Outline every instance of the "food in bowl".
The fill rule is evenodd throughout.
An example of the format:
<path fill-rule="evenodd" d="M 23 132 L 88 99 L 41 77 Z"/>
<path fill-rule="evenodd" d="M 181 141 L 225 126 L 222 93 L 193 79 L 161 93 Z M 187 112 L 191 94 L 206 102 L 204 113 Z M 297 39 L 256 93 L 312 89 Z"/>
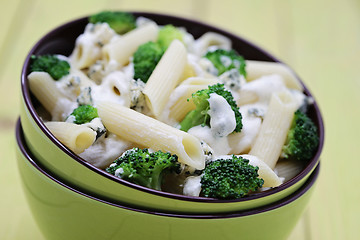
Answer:
<path fill-rule="evenodd" d="M 287 66 L 281 63 L 246 60 L 232 48 L 231 40 L 221 34 L 210 32 L 196 38 L 181 26 L 159 25 L 150 19 L 121 12 L 102 12 L 91 17 L 83 33 L 77 38 L 74 50 L 70 56 L 54 55 L 33 56 L 32 71 L 28 76 L 31 91 L 41 104 L 38 112 L 48 129 L 67 147 L 88 162 L 121 178 L 144 186 L 155 179 L 155 189 L 193 196 L 200 196 L 220 198 L 236 198 L 269 188 L 276 187 L 299 172 L 304 164 L 315 154 L 319 141 L 316 126 L 306 112 L 313 99 L 304 93 L 302 84 Z M 111 26 L 115 23 L 107 19 L 126 19 L 125 24 L 132 25 L 118 33 Z M 169 156 L 161 168 L 154 167 L 159 159 L 153 156 Z M 151 158 L 155 165 L 147 165 Z M 210 181 L 207 187 L 203 184 Z M 141 173 L 141 178 L 135 178 Z M 142 179 L 146 175 L 146 182 Z"/>
<path fill-rule="evenodd" d="M 16 128 L 16 154 L 18 166 L 25 196 L 35 221 L 46 239 L 96 239 L 145 239 L 168 239 L 179 240 L 184 238 L 184 232 L 191 232 L 192 237 L 199 239 L 240 239 L 264 239 L 286 239 L 300 218 L 312 195 L 319 171 L 320 163 L 314 170 L 304 184 L 293 193 L 279 200 L 266 205 L 245 210 L 237 211 L 213 213 L 181 213 L 169 211 L 164 212 L 132 207 L 128 205 L 122 205 L 117 202 L 110 202 L 85 192 L 73 185 L 68 185 L 42 168 L 40 162 L 31 152 L 25 142 L 22 126 L 18 120 Z M 259 231 L 259 226 L 262 226 L 262 231 Z"/>

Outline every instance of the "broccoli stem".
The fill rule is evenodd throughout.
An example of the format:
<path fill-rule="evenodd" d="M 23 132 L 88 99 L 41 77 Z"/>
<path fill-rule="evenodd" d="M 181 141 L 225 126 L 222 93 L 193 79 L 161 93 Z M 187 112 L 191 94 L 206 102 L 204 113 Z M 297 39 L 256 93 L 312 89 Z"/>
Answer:
<path fill-rule="evenodd" d="M 180 124 L 180 130 L 187 132 L 189 129 L 195 126 L 200 125 L 204 125 L 208 120 L 209 118 L 207 113 L 206 115 L 207 110 L 201 109 L 196 109 L 189 112 L 184 119 Z"/>
<path fill-rule="evenodd" d="M 158 168 L 153 170 L 153 174 L 152 174 L 149 188 L 151 188 L 157 190 L 161 190 L 162 180 L 162 174 L 163 176 L 162 172 L 163 170 L 162 168 Z"/>

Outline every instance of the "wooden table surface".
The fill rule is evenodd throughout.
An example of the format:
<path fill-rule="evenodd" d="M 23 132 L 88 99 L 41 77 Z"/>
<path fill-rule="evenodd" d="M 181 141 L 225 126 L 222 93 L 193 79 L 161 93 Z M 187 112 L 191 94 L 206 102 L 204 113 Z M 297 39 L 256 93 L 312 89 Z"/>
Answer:
<path fill-rule="evenodd" d="M 360 192 L 357 185 L 360 180 L 360 158 L 356 152 L 359 142 L 360 126 L 359 122 L 360 84 L 359 58 L 360 54 L 360 0 L 288 0 L 255 0 L 251 1 L 241 0 L 181 0 L 177 1 L 165 0 L 105 0 L 101 1 L 89 0 L 0 0 L 0 134 L 0 240 L 34 239 L 39 240 L 43 238 L 32 217 L 23 195 L 15 158 L 14 126 L 19 114 L 20 94 L 20 72 L 25 56 L 32 46 L 44 33 L 66 21 L 106 9 L 145 11 L 168 13 L 200 20 L 233 32 L 259 45 L 290 65 L 300 76 L 316 98 L 324 117 L 326 133 L 326 141 L 321 159 L 322 165 L 320 176 L 313 196 L 303 216 L 290 236 L 289 240 L 348 239 L 360 239 L 359 217 L 360 213 Z"/>

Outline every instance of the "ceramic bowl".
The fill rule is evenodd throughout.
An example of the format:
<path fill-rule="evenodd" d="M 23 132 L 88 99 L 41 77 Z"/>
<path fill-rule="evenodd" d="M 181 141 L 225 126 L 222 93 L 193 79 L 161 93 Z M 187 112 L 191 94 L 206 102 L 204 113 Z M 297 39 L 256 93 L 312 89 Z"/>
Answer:
<path fill-rule="evenodd" d="M 71 184 L 94 195 L 110 201 L 120 201 L 126 204 L 130 204 L 135 207 L 146 207 L 153 210 L 200 213 L 220 213 L 248 209 L 268 204 L 283 198 L 295 192 L 307 179 L 318 164 L 324 140 L 324 130 L 322 118 L 317 103 L 313 104 L 309 110 L 310 115 L 318 127 L 320 138 L 320 144 L 314 157 L 299 174 L 279 187 L 239 199 L 233 200 L 222 200 L 198 197 L 191 197 L 158 191 L 133 184 L 113 176 L 83 160 L 58 141 L 47 129 L 36 111 L 38 103 L 30 92 L 27 77 L 29 73 L 30 55 L 57 54 L 69 55 L 73 49 L 76 37 L 83 32 L 85 26 L 88 22 L 87 18 L 80 18 L 62 25 L 56 28 L 41 38 L 30 51 L 23 66 L 21 78 L 22 101 L 21 108 L 21 122 L 24 130 L 26 142 L 30 150 L 46 170 L 65 183 Z M 157 14 L 136 12 L 135 16 L 142 16 L 152 19 L 161 25 L 168 24 L 183 26 L 196 38 L 209 31 L 220 33 L 231 39 L 234 47 L 245 59 L 277 62 L 280 61 L 258 47 L 238 36 L 212 26 L 199 22 L 178 17 Z M 305 93 L 310 96 L 312 95 L 305 86 Z"/>
<path fill-rule="evenodd" d="M 197 214 L 185 213 L 181 214 L 157 212 L 139 209 L 103 200 L 83 192 L 74 186 L 68 185 L 53 176 L 39 165 L 39 162 L 29 150 L 24 140 L 24 135 L 19 121 L 16 129 L 17 149 L 17 160 L 23 187 L 27 201 L 37 224 L 46 239 L 52 240 L 73 239 L 130 239 L 134 240 L 141 239 L 167 239 L 180 240 L 189 235 L 194 239 L 204 240 L 213 239 L 236 239 L 251 240 L 258 239 L 277 240 L 286 239 L 296 224 L 310 199 L 319 171 L 318 165 L 304 184 L 293 193 L 282 199 L 267 205 L 249 210 L 237 211 L 224 214 Z"/>

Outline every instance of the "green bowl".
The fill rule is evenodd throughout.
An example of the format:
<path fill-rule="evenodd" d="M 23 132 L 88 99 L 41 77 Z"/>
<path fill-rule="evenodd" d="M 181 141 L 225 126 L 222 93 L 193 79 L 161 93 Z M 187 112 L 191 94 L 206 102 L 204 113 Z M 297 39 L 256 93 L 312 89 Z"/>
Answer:
<path fill-rule="evenodd" d="M 26 142 L 29 148 L 44 169 L 65 183 L 70 184 L 93 195 L 109 201 L 118 201 L 134 207 L 146 208 L 150 210 L 195 213 L 220 213 L 249 209 L 269 204 L 279 200 L 293 193 L 304 184 L 318 163 L 324 140 L 324 130 L 322 118 L 317 103 L 313 104 L 309 110 L 310 116 L 318 126 L 320 138 L 320 143 L 314 158 L 310 160 L 303 170 L 296 176 L 280 186 L 266 191 L 242 198 L 233 200 L 222 200 L 198 197 L 191 197 L 158 191 L 127 182 L 93 166 L 75 154 L 57 140 L 45 126 L 36 111 L 38 103 L 30 92 L 27 77 L 29 73 L 30 55 L 53 54 L 69 55 L 73 49 L 76 37 L 83 32 L 85 26 L 88 22 L 87 18 L 81 18 L 57 27 L 39 40 L 30 51 L 23 66 L 21 79 L 22 101 L 20 114 Z M 224 35 L 232 40 L 234 48 L 247 59 L 252 60 L 279 62 L 276 58 L 245 40 L 237 36 L 217 28 L 196 21 L 167 15 L 136 12 L 135 16 L 142 16 L 152 19 L 162 25 L 170 23 L 177 26 L 184 26 L 196 38 L 209 31 L 216 32 Z M 306 95 L 312 96 L 308 89 L 304 86 Z"/>
<path fill-rule="evenodd" d="M 37 224 L 46 239 L 85 239 L 89 240 L 108 239 L 148 239 L 168 239 L 177 240 L 184 239 L 184 235 L 191 234 L 191 239 L 229 239 L 253 240 L 258 239 L 277 240 L 286 239 L 298 221 L 306 206 L 314 189 L 314 185 L 318 176 L 320 165 L 315 169 L 304 184 L 293 193 L 282 199 L 267 205 L 249 210 L 237 211 L 224 214 L 197 214 L 185 213 L 181 214 L 169 212 L 165 213 L 139 209 L 101 199 L 79 190 L 76 186 L 69 185 L 56 178 L 42 168 L 39 162 L 29 150 L 25 142 L 20 123 L 18 123 L 16 130 L 17 147 L 16 151 L 18 164 L 24 192 L 28 203 Z"/>

